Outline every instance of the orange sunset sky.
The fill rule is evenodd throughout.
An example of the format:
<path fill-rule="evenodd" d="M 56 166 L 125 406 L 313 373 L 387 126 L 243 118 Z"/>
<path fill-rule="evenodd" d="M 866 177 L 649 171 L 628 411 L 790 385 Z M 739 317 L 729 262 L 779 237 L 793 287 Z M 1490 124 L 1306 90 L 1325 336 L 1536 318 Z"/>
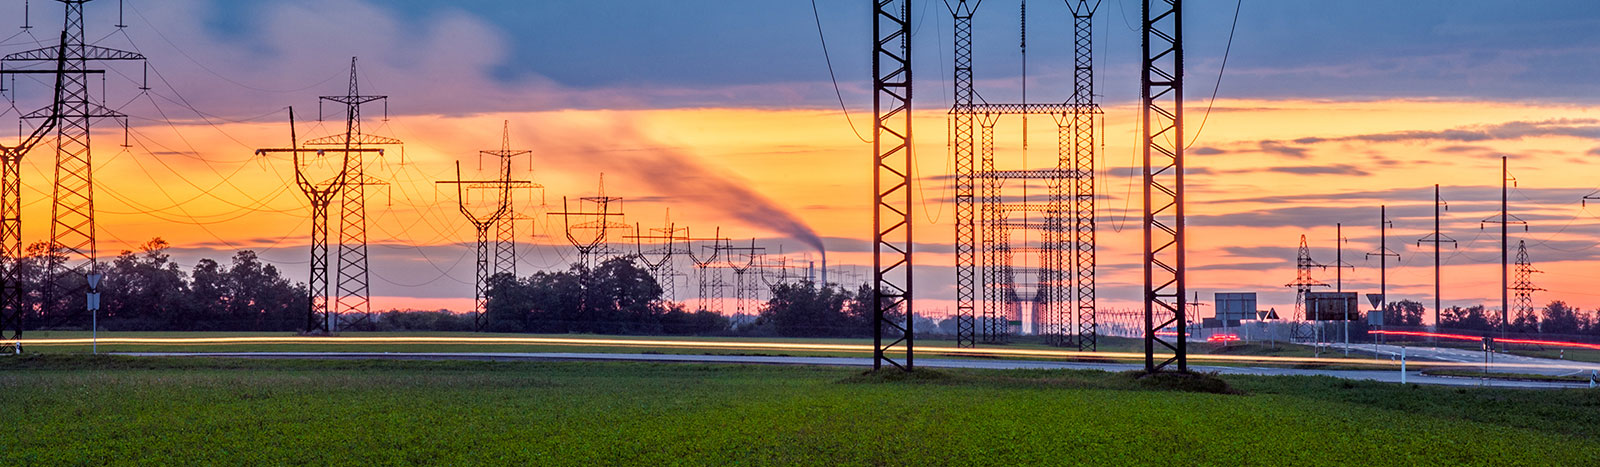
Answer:
<path fill-rule="evenodd" d="M 518 199 L 525 214 L 519 272 L 558 268 L 575 259 L 555 216 L 563 197 L 593 196 L 603 171 L 606 194 L 626 198 L 626 222 L 659 228 L 666 216 L 695 234 L 751 239 L 802 262 L 818 255 L 771 213 L 797 218 L 827 244 L 829 265 L 866 274 L 871 262 L 871 148 L 851 131 L 870 127 L 867 2 L 822 1 L 816 20 L 805 2 L 752 2 L 760 5 L 548 2 L 526 4 L 337 1 L 177 1 L 128 1 L 127 30 L 116 30 L 116 2 L 89 4 L 89 35 L 107 46 L 140 50 L 149 58 L 151 91 L 141 94 L 137 64 L 107 75 L 105 102 L 133 116 L 125 149 L 122 130 L 106 122 L 95 131 L 96 203 L 102 258 L 162 236 L 186 268 L 200 257 L 224 258 L 250 248 L 297 280 L 306 278 L 309 215 L 287 159 L 253 155 L 253 149 L 288 144 L 287 106 L 295 106 L 301 139 L 342 131 L 342 114 L 328 107 L 317 122 L 316 96 L 344 94 L 349 57 L 359 55 L 362 92 L 390 96 L 386 120 L 382 107 L 367 107 L 366 131 L 406 141 L 368 167 L 387 187 L 367 187 L 375 308 L 471 308 L 472 230 L 456 208 L 455 192 L 434 184 L 452 178 L 458 160 L 467 178 L 489 176 L 476 154 L 500 146 L 502 122 L 508 122 L 512 147 L 534 152 L 514 165 L 514 175 L 545 186 Z M 1216 291 L 1259 291 L 1262 308 L 1292 309 L 1295 248 L 1305 234 L 1318 261 L 1334 263 L 1336 222 L 1344 224 L 1345 291 L 1377 292 L 1377 264 L 1379 204 L 1390 207 L 1389 248 L 1400 254 L 1388 272 L 1390 297 L 1432 303 L 1432 251 L 1415 243 L 1432 229 L 1432 186 L 1439 183 L 1448 206 L 1442 228 L 1460 247 L 1444 247 L 1444 304 L 1499 306 L 1499 229 L 1480 221 L 1498 214 L 1501 155 L 1510 156 L 1511 212 L 1529 224 L 1512 228 L 1511 242 L 1525 241 L 1538 270 L 1536 303 L 1564 299 L 1586 309 L 1599 307 L 1600 208 L 1580 201 L 1600 186 L 1600 87 L 1592 77 L 1600 60 L 1600 12 L 1582 2 L 1552 2 L 1505 14 L 1490 2 L 1450 2 L 1453 12 L 1424 1 L 1370 22 L 1345 2 L 1248 2 L 1243 8 L 1225 72 L 1217 79 L 1232 17 L 1232 1 L 1190 5 L 1188 187 L 1190 286 L 1207 303 Z M 1098 87 L 1107 114 L 1098 164 L 1100 294 L 1103 309 L 1135 307 L 1141 283 L 1136 138 L 1137 34 L 1127 27 L 1138 3 L 1106 1 L 1096 19 Z M 919 312 L 941 315 L 953 306 L 951 155 L 947 141 L 950 19 L 941 2 L 922 1 L 916 8 L 916 287 Z M 1029 101 L 1063 100 L 1070 92 L 1070 19 L 1057 1 L 1029 5 Z M 984 2 L 977 25 L 979 90 L 993 102 L 1021 99 L 1016 2 Z M 48 236 L 51 149 L 43 148 L 24 162 L 24 239 L 32 243 Z M 1021 120 L 1001 120 L 999 154 L 1009 168 L 1040 165 L 1055 155 L 1053 122 L 1033 118 L 1028 149 L 1021 148 Z M 30 19 L 37 29 L 0 41 L 0 53 L 29 49 L 60 21 L 59 7 L 34 5 Z M 23 78 L 5 93 L 24 112 L 42 104 L 47 88 Z M 823 27 L 849 121 L 834 93 L 815 24 Z M 20 25 L 22 2 L 5 2 L 0 15 Z M 688 279 L 679 279 L 679 299 L 693 296 Z M 1315 275 L 1332 284 L 1332 268 Z"/>

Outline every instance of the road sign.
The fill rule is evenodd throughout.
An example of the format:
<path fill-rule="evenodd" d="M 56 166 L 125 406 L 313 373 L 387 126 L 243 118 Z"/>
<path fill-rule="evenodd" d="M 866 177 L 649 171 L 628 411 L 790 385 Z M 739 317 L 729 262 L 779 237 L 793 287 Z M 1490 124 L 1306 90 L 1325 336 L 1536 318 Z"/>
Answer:
<path fill-rule="evenodd" d="M 1384 294 L 1378 293 L 1368 293 L 1366 295 L 1374 310 L 1375 309 L 1381 309 L 1384 298 Z"/>

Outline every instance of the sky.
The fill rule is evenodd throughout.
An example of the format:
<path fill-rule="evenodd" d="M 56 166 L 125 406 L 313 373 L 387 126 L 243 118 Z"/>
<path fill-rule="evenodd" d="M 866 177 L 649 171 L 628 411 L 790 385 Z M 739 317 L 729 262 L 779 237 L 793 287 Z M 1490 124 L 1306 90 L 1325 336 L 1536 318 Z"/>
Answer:
<path fill-rule="evenodd" d="M 104 257 L 162 236 L 185 265 L 251 248 L 298 280 L 306 278 L 309 220 L 288 159 L 254 155 L 255 148 L 284 146 L 289 138 L 286 107 L 295 106 L 301 139 L 340 131 L 343 109 L 317 108 L 317 96 L 345 94 L 351 57 L 358 57 L 361 93 L 388 95 L 387 106 L 366 107 L 366 131 L 406 141 L 366 166 L 387 185 L 367 187 L 375 306 L 467 309 L 472 291 L 472 231 L 442 180 L 486 175 L 479 151 L 499 148 L 503 126 L 514 148 L 533 152 L 514 163 L 515 175 L 544 187 L 519 193 L 520 274 L 557 268 L 575 259 L 558 213 L 562 202 L 598 193 L 625 198 L 626 223 L 659 228 L 669 219 L 695 236 L 751 239 L 800 263 L 818 259 L 811 237 L 827 245 L 829 265 L 864 275 L 871 261 L 870 146 L 857 138 L 870 124 L 870 4 L 838 0 L 810 2 L 491 1 L 129 0 L 122 3 L 99 0 L 87 4 L 87 35 L 96 45 L 140 51 L 150 65 L 114 64 L 105 81 L 103 101 L 131 116 L 126 138 L 119 125 L 101 124 L 95 134 L 98 227 Z M 1295 251 L 1304 234 L 1316 260 L 1333 265 L 1337 255 L 1335 225 L 1342 224 L 1345 291 L 1376 292 L 1379 206 L 1389 206 L 1388 248 L 1399 254 L 1388 270 L 1390 297 L 1433 303 L 1433 252 L 1415 241 L 1431 232 L 1433 184 L 1442 185 L 1442 230 L 1459 244 L 1443 248 L 1444 305 L 1498 304 L 1499 230 L 1480 221 L 1498 214 L 1501 156 L 1509 156 L 1511 211 L 1528 224 L 1512 226 L 1511 247 L 1523 240 L 1538 270 L 1536 303 L 1560 299 L 1584 308 L 1600 308 L 1600 293 L 1593 291 L 1600 217 L 1581 200 L 1600 186 L 1590 175 L 1600 154 L 1599 75 L 1600 12 L 1584 1 L 1241 2 L 1231 44 L 1234 2 L 1189 2 L 1185 21 L 1189 119 L 1189 152 L 1190 288 L 1208 303 L 1213 291 L 1258 291 L 1262 308 L 1292 309 Z M 1105 0 L 1094 17 L 1097 94 L 1106 111 L 1098 172 L 1100 303 L 1107 309 L 1136 307 L 1141 285 L 1136 158 L 1138 2 Z M 917 296 L 920 312 L 943 315 L 954 299 L 948 122 L 952 21 L 943 3 L 923 0 L 914 4 Z M 974 68 L 980 95 L 992 102 L 1020 101 L 1019 1 L 983 1 L 975 20 Z M 1028 100 L 1064 100 L 1070 91 L 1071 17 L 1061 2 L 1035 0 L 1028 7 Z M 22 30 L 24 1 L 0 3 L 0 53 L 26 50 L 53 41 L 62 18 L 55 2 L 33 1 Z M 24 236 L 29 243 L 48 236 L 50 157 L 35 154 L 24 161 Z M 1021 147 L 1021 121 L 1002 120 L 998 128 L 1000 165 L 1016 168 L 1054 154 L 1048 119 L 1032 119 L 1030 147 Z M 44 82 L 8 84 L 0 129 L 46 101 Z M 694 296 L 687 277 L 678 279 L 678 298 Z M 1333 285 L 1335 267 L 1314 274 Z"/>

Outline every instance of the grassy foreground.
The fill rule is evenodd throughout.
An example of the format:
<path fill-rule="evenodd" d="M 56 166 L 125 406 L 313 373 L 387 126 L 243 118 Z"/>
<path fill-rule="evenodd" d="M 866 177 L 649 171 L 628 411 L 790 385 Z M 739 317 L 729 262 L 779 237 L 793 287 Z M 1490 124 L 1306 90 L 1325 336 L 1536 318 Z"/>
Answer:
<path fill-rule="evenodd" d="M 851 369 L 781 366 L 722 366 L 622 363 L 358 361 L 279 361 L 30 355 L 0 358 L 0 405 L 8 422 L 0 437 L 0 465 L 170 463 L 517 464 L 1107 464 L 1229 465 L 1252 464 L 1550 464 L 1583 465 L 1600 457 L 1600 390 L 1522 391 L 1417 387 L 1311 378 L 1225 377 L 1229 390 L 1190 393 L 1123 374 L 1086 371 L 947 371 L 900 379 L 863 376 Z"/>

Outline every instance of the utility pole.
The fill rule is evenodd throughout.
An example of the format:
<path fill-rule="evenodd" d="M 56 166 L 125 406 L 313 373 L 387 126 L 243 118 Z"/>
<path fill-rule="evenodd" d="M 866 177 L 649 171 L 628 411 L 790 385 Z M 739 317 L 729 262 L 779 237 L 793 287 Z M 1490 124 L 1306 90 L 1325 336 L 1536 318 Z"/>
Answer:
<path fill-rule="evenodd" d="M 1422 243 L 1432 243 L 1434 251 L 1435 292 L 1434 296 L 1435 302 L 1433 328 L 1438 329 L 1440 325 L 1440 310 L 1442 305 L 1441 282 L 1441 244 L 1450 243 L 1454 249 L 1457 245 L 1456 240 L 1442 234 L 1440 230 L 1440 223 L 1441 209 L 1448 210 L 1448 204 L 1440 197 L 1439 185 L 1434 184 L 1434 228 L 1433 233 L 1418 240 L 1416 244 L 1420 247 Z"/>
<path fill-rule="evenodd" d="M 1169 324 L 1186 322 L 1186 275 L 1184 221 L 1184 190 L 1183 63 L 1182 0 L 1142 0 L 1142 54 L 1141 94 L 1143 165 L 1144 339 L 1145 371 L 1154 373 L 1175 362 L 1180 372 L 1187 372 L 1187 332 L 1178 332 L 1171 343 L 1157 334 Z M 1174 355 L 1158 363 L 1155 358 L 1157 344 Z M 1157 313 L 1172 313 L 1172 319 L 1156 322 Z"/>
<path fill-rule="evenodd" d="M 127 116 L 93 100 L 89 88 L 91 74 L 104 74 L 103 70 L 90 70 L 88 64 L 92 61 L 141 61 L 146 59 L 142 54 L 87 44 L 85 40 L 83 6 L 88 0 L 60 0 L 65 10 L 61 44 L 9 54 L 0 59 L 0 69 L 17 62 L 48 62 L 57 64 L 61 81 L 59 108 L 55 102 L 46 108 L 23 114 L 24 119 L 54 119 L 57 139 L 52 204 L 52 218 L 47 276 L 54 277 L 65 268 L 84 275 L 98 272 L 91 138 L 90 126 L 93 119 L 108 118 L 121 121 L 127 128 Z M 44 300 L 41 314 L 53 314 L 59 298 L 81 290 L 83 285 L 66 285 L 61 281 L 53 279 L 43 292 Z"/>
<path fill-rule="evenodd" d="M 1499 214 L 1481 221 L 1480 230 L 1483 224 L 1492 223 L 1500 225 L 1501 280 L 1500 289 L 1502 297 L 1502 312 L 1501 333 L 1503 337 L 1506 329 L 1510 324 L 1510 289 L 1508 274 L 1510 267 L 1509 260 L 1508 227 L 1512 224 L 1522 224 L 1527 231 L 1527 223 L 1516 216 L 1508 214 L 1508 183 L 1514 183 L 1515 179 L 1508 174 L 1508 157 L 1502 155 L 1502 192 Z"/>
<path fill-rule="evenodd" d="M 290 153 L 296 172 L 296 183 L 307 198 L 312 211 L 312 229 L 310 241 L 311 256 L 308 289 L 309 295 L 306 325 L 303 331 L 308 334 L 331 333 L 333 322 L 328 304 L 330 282 L 328 260 L 328 209 L 334 199 L 347 184 L 352 154 L 369 153 L 382 154 L 383 150 L 378 148 L 301 148 L 298 144 L 292 106 L 289 110 L 291 144 L 289 148 L 256 149 L 256 155 L 261 156 L 278 153 Z M 306 173 L 309 163 L 301 161 L 301 153 L 322 157 L 337 154 L 343 158 L 337 174 L 324 180 L 314 180 Z"/>
<path fill-rule="evenodd" d="M 23 332 L 26 307 L 23 303 L 21 262 L 24 252 L 21 227 L 22 189 L 20 164 L 23 158 L 51 132 L 55 130 L 62 114 L 67 54 L 67 34 L 64 30 L 56 49 L 55 70 L 11 70 L 0 68 L 0 86 L 6 74 L 49 73 L 55 77 L 51 104 L 40 125 L 15 146 L 0 146 L 0 282 L 0 322 L 0 339 L 18 339 Z"/>
<path fill-rule="evenodd" d="M 1342 271 L 1346 268 L 1354 269 L 1353 265 L 1348 264 L 1342 260 L 1342 246 L 1349 241 L 1342 234 L 1342 223 L 1336 223 L 1336 261 L 1335 265 L 1336 273 L 1336 292 L 1340 293 L 1342 298 Z M 1344 310 L 1343 316 L 1344 320 L 1343 327 L 1345 353 L 1348 354 L 1349 342 L 1349 333 L 1350 311 L 1349 306 L 1343 306 Z"/>
<path fill-rule="evenodd" d="M 365 173 L 361 151 L 356 151 L 346 167 L 345 185 L 341 193 L 340 224 L 335 285 L 336 295 L 334 313 L 341 319 L 355 322 L 370 321 L 370 276 L 366 232 L 365 185 L 383 185 L 384 182 L 369 178 Z M 399 145 L 402 141 L 392 138 L 363 133 L 361 106 L 382 101 L 387 115 L 387 96 L 375 95 L 361 95 L 359 90 L 356 58 L 352 56 L 347 94 L 342 96 L 320 96 L 319 101 L 319 120 L 322 115 L 322 102 L 330 102 L 346 106 L 346 125 L 343 133 L 316 138 L 305 142 L 305 146 L 341 147 L 347 150 L 374 145 Z"/>
<path fill-rule="evenodd" d="M 1386 211 L 1386 205 L 1380 205 L 1380 220 L 1379 224 L 1380 232 L 1380 242 L 1379 249 L 1375 252 L 1366 253 L 1366 257 L 1378 256 L 1380 259 L 1380 298 L 1378 306 L 1379 311 L 1385 314 L 1384 321 L 1388 321 L 1387 301 L 1386 288 L 1387 284 L 1386 275 L 1386 263 L 1388 257 L 1398 257 L 1400 256 L 1387 248 L 1386 233 L 1387 228 L 1391 226 L 1392 222 L 1387 218 Z"/>

